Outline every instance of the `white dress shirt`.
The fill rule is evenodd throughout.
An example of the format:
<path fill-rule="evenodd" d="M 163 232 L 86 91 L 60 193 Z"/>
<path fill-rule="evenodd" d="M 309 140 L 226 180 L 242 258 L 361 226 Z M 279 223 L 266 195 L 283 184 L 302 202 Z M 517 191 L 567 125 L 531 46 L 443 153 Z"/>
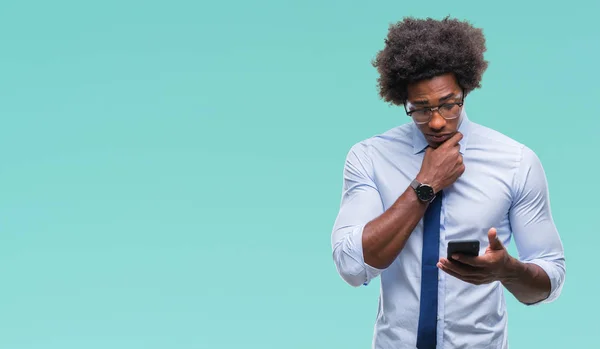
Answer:
<path fill-rule="evenodd" d="M 460 146 L 466 170 L 456 182 L 444 190 L 440 223 L 439 257 L 446 257 L 447 241 L 475 238 L 480 241 L 480 256 L 489 244 L 487 233 L 491 227 L 495 227 L 499 238 L 506 247 L 514 239 L 521 262 L 538 264 L 548 275 L 551 282 L 551 296 L 538 304 L 553 301 L 560 295 L 565 278 L 565 263 L 562 243 L 552 218 L 546 178 L 540 160 L 531 149 L 498 132 L 470 121 L 463 108 L 459 129 L 463 136 Z M 407 188 L 420 170 L 427 142 L 414 123 L 408 123 L 355 144 L 347 155 L 343 176 L 343 189 L 340 208 L 332 233 L 333 260 L 341 277 L 352 286 L 368 285 L 373 279 L 379 277 L 380 293 L 372 347 L 378 349 L 415 348 L 418 329 L 423 220 L 414 229 L 401 252 L 389 267 L 380 270 L 365 263 L 362 248 L 362 233 L 365 225 L 388 209 Z M 477 286 L 462 281 L 439 270 L 438 303 L 437 348 L 500 349 L 508 348 L 506 310 L 503 286 L 498 282 Z"/>

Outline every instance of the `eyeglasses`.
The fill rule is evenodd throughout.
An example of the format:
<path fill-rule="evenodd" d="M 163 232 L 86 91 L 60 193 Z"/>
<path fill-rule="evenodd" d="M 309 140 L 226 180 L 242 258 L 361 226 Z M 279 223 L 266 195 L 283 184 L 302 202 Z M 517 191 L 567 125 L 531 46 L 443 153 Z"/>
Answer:
<path fill-rule="evenodd" d="M 419 124 L 423 124 L 427 123 L 431 120 L 434 111 L 438 111 L 438 112 L 443 118 L 447 120 L 451 120 L 456 118 L 460 116 L 461 108 L 464 103 L 464 94 L 462 94 L 460 102 L 455 102 L 445 103 L 435 107 L 428 107 L 411 110 L 408 110 L 405 102 L 405 110 L 408 116 L 412 117 L 415 123 Z"/>

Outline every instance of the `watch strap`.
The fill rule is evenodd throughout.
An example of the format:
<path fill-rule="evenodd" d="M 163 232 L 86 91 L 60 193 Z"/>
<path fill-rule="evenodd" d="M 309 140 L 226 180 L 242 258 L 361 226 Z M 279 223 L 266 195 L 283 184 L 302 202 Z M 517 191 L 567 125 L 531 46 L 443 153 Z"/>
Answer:
<path fill-rule="evenodd" d="M 417 190 L 417 188 L 421 185 L 423 184 L 421 183 L 415 179 L 411 182 L 410 186 L 415 190 Z"/>

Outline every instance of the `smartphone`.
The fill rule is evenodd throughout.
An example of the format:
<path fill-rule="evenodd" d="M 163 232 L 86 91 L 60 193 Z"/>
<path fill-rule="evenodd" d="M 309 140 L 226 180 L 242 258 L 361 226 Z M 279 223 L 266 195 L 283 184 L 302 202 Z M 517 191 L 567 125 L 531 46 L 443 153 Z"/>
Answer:
<path fill-rule="evenodd" d="M 448 242 L 447 251 L 447 258 L 450 260 L 454 260 L 451 258 L 452 254 L 458 253 L 476 257 L 479 255 L 480 243 L 478 240 L 457 240 Z"/>

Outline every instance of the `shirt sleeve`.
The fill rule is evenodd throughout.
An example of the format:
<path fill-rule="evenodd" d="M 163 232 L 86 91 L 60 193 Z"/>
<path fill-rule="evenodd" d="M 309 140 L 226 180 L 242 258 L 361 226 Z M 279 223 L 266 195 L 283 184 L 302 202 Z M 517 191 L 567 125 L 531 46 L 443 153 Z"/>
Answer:
<path fill-rule="evenodd" d="M 509 216 L 514 239 L 519 254 L 519 258 L 522 262 L 536 264 L 545 271 L 551 281 L 551 292 L 547 298 L 535 304 L 548 303 L 557 299 L 561 292 L 565 280 L 566 268 L 563 246 L 558 232 L 552 217 L 548 187 L 546 176 L 540 160 L 534 152 L 527 147 L 523 147 L 522 158 L 515 179 L 515 194 Z"/>
<path fill-rule="evenodd" d="M 347 155 L 343 172 L 343 184 L 340 208 L 332 230 L 331 242 L 333 250 L 333 259 L 337 270 L 343 280 L 355 287 L 367 284 L 384 270 L 375 268 L 365 263 L 363 255 L 362 242 L 363 229 L 368 222 L 382 214 L 384 210 L 380 194 L 373 180 L 372 171 L 372 162 L 368 156 L 367 145 L 363 143 L 358 143 L 352 147 Z"/>

